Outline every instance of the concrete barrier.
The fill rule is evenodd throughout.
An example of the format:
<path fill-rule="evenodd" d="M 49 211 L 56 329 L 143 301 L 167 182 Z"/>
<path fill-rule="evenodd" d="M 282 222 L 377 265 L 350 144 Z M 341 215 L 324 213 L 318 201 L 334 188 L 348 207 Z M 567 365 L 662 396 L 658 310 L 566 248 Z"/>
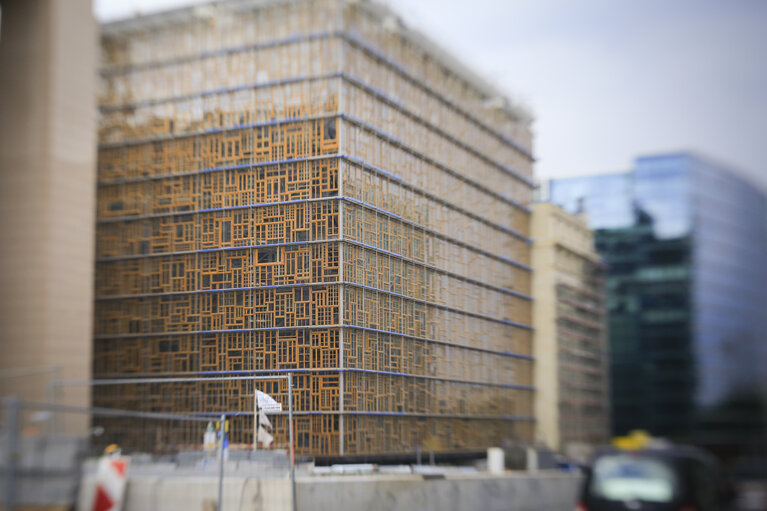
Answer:
<path fill-rule="evenodd" d="M 442 478 L 427 478 L 417 474 L 393 475 L 302 477 L 297 480 L 297 502 L 299 511 L 339 511 L 350 510 L 379 511 L 453 511 L 465 510 L 502 511 L 573 511 L 581 478 L 575 475 L 558 472 L 539 471 L 535 474 L 517 473 L 494 476 L 486 473 L 447 475 Z"/>
<path fill-rule="evenodd" d="M 217 478 L 209 476 L 138 476 L 129 478 L 122 507 L 122 511 L 214 511 L 216 507 L 218 484 Z M 289 479 L 260 479 L 252 477 L 231 476 L 225 478 L 223 486 L 223 511 L 291 511 L 291 492 Z M 94 478 L 88 475 L 83 481 L 77 507 L 78 511 L 90 511 L 94 492 Z"/>
<path fill-rule="evenodd" d="M 85 454 L 86 444 L 85 439 L 59 436 L 51 438 L 39 436 L 20 439 L 15 446 L 17 450 L 17 462 L 14 474 L 14 486 L 16 503 L 22 510 L 26 505 L 30 508 L 38 507 L 42 509 L 66 508 L 72 505 L 76 497 L 79 480 L 78 469 Z M 0 507 L 5 504 L 4 486 L 7 468 L 3 464 L 8 455 L 3 449 L 7 446 L 5 437 L 0 443 Z"/>
<path fill-rule="evenodd" d="M 297 511 L 339 511 L 352 510 L 375 511 L 449 511 L 453 510 L 514 511 L 572 511 L 580 482 L 580 476 L 554 471 L 540 471 L 534 474 L 522 472 L 493 475 L 486 473 L 462 474 L 394 474 L 297 476 Z M 214 511 L 217 493 L 217 478 L 211 474 L 194 475 L 169 471 L 165 474 L 140 475 L 130 473 L 123 506 L 123 511 Z M 291 490 L 289 478 L 263 478 L 240 473 L 226 475 L 224 482 L 224 511 L 291 511 Z M 81 487 L 78 510 L 89 511 L 94 487 L 93 474 L 85 474 Z"/>

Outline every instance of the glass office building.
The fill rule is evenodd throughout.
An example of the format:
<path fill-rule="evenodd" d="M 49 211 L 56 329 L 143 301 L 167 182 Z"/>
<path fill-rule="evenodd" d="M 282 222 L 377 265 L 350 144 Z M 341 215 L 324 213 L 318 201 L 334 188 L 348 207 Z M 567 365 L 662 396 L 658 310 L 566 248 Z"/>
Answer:
<path fill-rule="evenodd" d="M 549 199 L 570 212 L 587 212 L 591 227 L 595 229 L 597 248 L 608 264 L 608 297 L 611 357 L 613 433 L 622 434 L 639 427 L 656 434 L 714 443 L 746 441 L 753 416 L 743 407 L 734 413 L 731 403 L 763 404 L 767 395 L 767 325 L 767 203 L 764 192 L 726 168 L 693 154 L 679 153 L 640 157 L 631 172 L 552 180 L 549 184 Z"/>

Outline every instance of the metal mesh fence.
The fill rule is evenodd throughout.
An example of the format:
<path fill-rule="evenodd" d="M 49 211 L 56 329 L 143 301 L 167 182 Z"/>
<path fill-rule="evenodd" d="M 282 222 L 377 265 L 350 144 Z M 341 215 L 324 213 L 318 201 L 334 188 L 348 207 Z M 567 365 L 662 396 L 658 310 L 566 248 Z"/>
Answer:
<path fill-rule="evenodd" d="M 55 391 L 51 393 L 57 402 L 30 402 L 11 397 L 4 399 L 0 419 L 0 507 L 5 510 L 29 506 L 59 506 L 70 508 L 77 502 L 78 509 L 90 509 L 99 483 L 98 458 L 108 453 L 125 457 L 130 461 L 126 497 L 142 508 L 164 509 L 166 499 L 174 498 L 175 505 L 187 498 L 190 506 L 207 509 L 235 509 L 251 493 L 270 509 L 291 509 L 294 492 L 294 475 L 292 439 L 291 375 L 273 378 L 252 376 L 223 379 L 188 378 L 180 379 L 99 380 L 84 382 L 54 382 Z M 255 389 L 264 388 L 285 390 L 285 407 L 279 412 L 280 401 L 262 402 L 266 394 L 259 394 L 259 410 L 267 408 L 270 413 L 251 413 L 204 409 L 186 413 L 163 411 L 172 403 L 154 408 L 142 408 L 121 399 L 103 400 L 98 404 L 111 406 L 79 407 L 65 404 L 67 388 L 82 386 L 115 389 L 143 386 L 145 392 L 155 392 L 171 401 L 181 396 L 189 385 L 201 386 L 203 392 L 225 392 L 225 384 L 246 382 L 252 390 L 247 397 L 255 410 Z M 66 434 L 73 422 L 86 425 L 76 435 Z M 256 423 L 260 431 L 258 449 L 252 443 Z M 157 494 L 158 480 L 167 491 Z M 195 491 L 185 490 L 192 483 Z M 227 496 L 226 489 L 237 494 Z M 151 495 L 151 503 L 143 502 Z"/>

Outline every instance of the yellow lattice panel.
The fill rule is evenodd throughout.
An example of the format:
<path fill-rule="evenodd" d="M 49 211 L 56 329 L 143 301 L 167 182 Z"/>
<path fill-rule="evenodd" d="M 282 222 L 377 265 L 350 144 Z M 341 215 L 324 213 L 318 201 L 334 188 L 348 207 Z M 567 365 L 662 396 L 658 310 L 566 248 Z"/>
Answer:
<path fill-rule="evenodd" d="M 354 71 L 356 75 L 367 77 L 362 83 L 352 82 L 344 89 L 359 88 L 358 95 L 363 88 L 372 84 L 387 83 L 385 90 L 386 99 L 396 98 L 396 103 L 404 107 L 422 122 L 427 122 L 442 129 L 451 136 L 459 139 L 479 149 L 484 153 L 498 155 L 504 163 L 526 171 L 528 178 L 531 174 L 528 159 L 494 133 L 491 129 L 482 128 L 480 124 L 458 110 L 450 107 L 436 95 L 428 92 L 389 67 L 382 65 L 356 45 L 349 45 L 345 55 L 345 60 L 348 67 Z M 529 135 L 524 134 L 523 129 L 513 133 L 520 142 L 529 141 Z M 347 103 L 341 107 L 345 110 L 353 107 Z"/>
<path fill-rule="evenodd" d="M 481 197 L 493 196 L 525 204 L 531 201 L 530 186 L 515 183 L 515 179 L 510 176 L 500 177 L 495 175 L 501 171 L 488 169 L 486 173 L 477 172 L 472 163 L 464 162 L 459 166 L 450 160 L 436 160 L 423 153 L 411 151 L 396 139 L 392 139 L 385 134 L 371 129 L 352 120 L 345 119 L 340 126 L 348 153 L 373 166 L 385 169 L 410 184 L 455 204 L 466 202 L 462 197 L 473 189 L 477 189 Z M 470 202 L 467 209 L 473 209 Z"/>
<path fill-rule="evenodd" d="M 532 441 L 532 429 L 529 422 L 525 421 L 420 417 L 351 415 L 345 418 L 344 441 L 347 455 L 396 454 L 409 454 L 415 456 L 416 451 L 420 449 L 425 459 L 429 451 L 439 452 L 483 451 L 490 445 L 503 445 L 504 441 L 515 438 Z"/>
<path fill-rule="evenodd" d="M 400 297 L 387 294 L 378 294 L 363 289 L 347 286 L 344 290 L 344 320 L 347 324 L 417 337 L 446 341 L 465 346 L 473 346 L 496 351 L 512 350 L 518 353 L 529 354 L 529 327 L 501 320 L 477 317 L 465 313 L 422 304 Z"/>
<path fill-rule="evenodd" d="M 346 281 L 434 303 L 478 314 L 488 315 L 502 319 L 508 317 L 511 310 L 524 307 L 529 300 L 489 286 L 436 272 L 430 267 L 356 245 L 346 244 L 344 256 L 344 277 Z M 527 272 L 519 271 L 521 275 L 527 276 Z"/>
<path fill-rule="evenodd" d="M 323 201 L 304 204 L 287 204 L 256 208 L 209 212 L 202 214 L 167 216 L 132 221 L 101 223 L 97 226 L 97 258 L 141 256 L 197 250 L 231 248 L 286 243 L 296 243 L 334 239 L 338 237 L 338 206 L 336 201 Z M 337 258 L 330 258 L 329 266 L 337 266 Z"/>
<path fill-rule="evenodd" d="M 504 228 L 513 230 L 522 235 L 529 235 L 528 219 L 529 213 L 510 203 L 488 194 L 479 189 L 467 186 L 461 195 L 454 197 L 452 202 L 447 202 L 432 193 L 441 185 L 427 182 L 428 188 L 419 188 L 413 183 L 397 179 L 389 175 L 385 175 L 355 163 L 345 161 L 342 165 L 342 172 L 345 195 L 395 214 L 422 226 L 442 232 L 446 225 L 451 225 L 453 234 L 458 230 L 455 221 L 461 224 L 472 223 L 472 228 L 493 229 L 503 232 Z M 457 179 L 446 174 L 445 180 Z"/>
<path fill-rule="evenodd" d="M 265 163 L 292 158 L 314 157 L 337 152 L 338 148 L 337 117 L 326 118 L 233 129 L 198 135 L 184 136 L 167 140 L 103 147 L 99 152 L 99 179 L 103 181 L 122 178 L 139 178 L 145 176 L 164 176 L 200 170 L 207 170 L 253 163 Z"/>
<path fill-rule="evenodd" d="M 532 394 L 530 390 L 505 387 L 498 385 L 487 385 L 387 374 L 363 373 L 351 371 L 345 374 L 344 402 L 346 411 L 393 413 L 486 416 L 522 415 L 527 416 L 532 414 Z"/>
<path fill-rule="evenodd" d="M 518 201 L 529 202 L 530 185 L 515 176 L 517 171 L 510 167 L 516 151 L 509 147 L 507 151 L 499 153 L 480 153 L 473 147 L 460 140 L 447 136 L 436 129 L 423 123 L 404 113 L 401 109 L 386 103 L 355 86 L 347 85 L 343 89 L 345 104 L 344 111 L 359 118 L 373 120 L 372 124 L 387 135 L 397 140 L 416 141 L 419 152 L 443 165 L 449 166 L 487 186 L 494 185 L 499 192 Z M 368 161 L 376 161 L 376 153 L 381 152 L 383 143 L 376 138 L 369 140 L 363 135 L 358 138 L 359 144 L 350 147 L 352 154 Z M 506 163 L 498 161 L 499 156 L 506 156 Z"/>
<path fill-rule="evenodd" d="M 122 333 L 153 334 L 251 328 L 274 328 L 319 325 L 336 325 L 338 320 L 338 289 L 334 286 L 314 286 L 298 288 L 280 288 L 168 295 L 98 301 L 96 305 L 96 335 L 118 335 Z"/>
<path fill-rule="evenodd" d="M 438 96 L 478 118 L 498 131 L 517 140 L 526 150 L 530 150 L 532 137 L 526 113 L 515 114 L 506 108 L 488 108 L 488 100 L 496 99 L 467 81 L 458 74 L 449 71 L 440 58 L 435 58 L 422 48 L 403 37 L 394 36 L 377 18 L 373 11 L 360 6 L 353 6 L 348 13 L 347 23 L 354 25 L 357 33 L 364 34 L 365 46 L 370 45 L 387 55 L 387 60 L 398 63 L 396 67 L 366 53 L 366 57 L 371 60 L 365 65 L 360 65 L 356 62 L 350 62 L 349 67 L 365 78 L 370 76 L 374 83 L 389 84 L 396 79 L 403 80 L 400 69 L 407 69 L 409 81 L 413 83 L 413 77 L 423 87 L 417 92 L 406 96 L 422 101 L 420 94 L 425 88 L 430 96 Z M 526 160 L 528 175 L 532 175 L 531 169 L 532 163 L 529 158 Z M 354 58 L 353 52 L 347 52 L 349 60 Z M 443 103 L 437 108 L 445 110 L 447 106 Z M 471 131 L 477 130 L 475 125 Z"/>
<path fill-rule="evenodd" d="M 245 84 L 254 86 L 288 80 L 301 76 L 319 76 L 340 70 L 340 42 L 338 38 L 325 37 L 310 40 L 295 38 L 292 43 L 286 38 L 277 41 L 285 43 L 256 49 L 230 52 L 213 58 L 191 59 L 167 66 L 155 66 L 140 68 L 128 73 L 109 74 L 102 77 L 102 88 L 112 92 L 110 101 L 102 101 L 102 106 L 111 107 L 176 97 L 204 96 L 205 101 L 219 107 L 227 105 L 223 98 L 211 93 L 215 91 L 236 89 Z M 301 97 L 288 96 L 294 98 L 294 106 L 299 104 Z M 294 109 L 295 114 L 301 109 Z"/>
<path fill-rule="evenodd" d="M 331 197 L 337 195 L 338 160 L 334 159 L 324 160 L 302 161 L 248 168 L 238 168 L 146 182 L 138 182 L 104 185 L 99 189 L 98 212 L 100 218 L 115 218 L 210 209 L 239 207 L 274 202 L 294 201 L 303 199 Z"/>
<path fill-rule="evenodd" d="M 529 272 L 515 264 L 504 261 L 514 261 L 514 253 L 526 254 L 530 250 L 525 242 L 511 235 L 497 235 L 491 244 L 473 245 L 465 242 L 455 236 L 438 237 L 433 233 L 426 232 L 419 226 L 405 222 L 393 216 L 354 204 L 344 204 L 344 237 L 416 260 L 434 265 L 442 269 L 478 280 L 493 282 L 502 287 L 507 287 L 520 292 L 529 292 Z M 499 280 L 488 280 L 487 277 L 494 277 Z"/>
<path fill-rule="evenodd" d="M 457 380 L 492 383 L 509 383 L 520 382 L 525 383 L 530 381 L 532 361 L 528 359 L 512 357 L 510 353 L 482 351 L 472 347 L 463 347 L 421 339 L 414 339 L 388 334 L 352 329 L 344 330 L 344 367 L 349 368 L 379 371 L 388 371 L 413 375 L 435 377 Z"/>

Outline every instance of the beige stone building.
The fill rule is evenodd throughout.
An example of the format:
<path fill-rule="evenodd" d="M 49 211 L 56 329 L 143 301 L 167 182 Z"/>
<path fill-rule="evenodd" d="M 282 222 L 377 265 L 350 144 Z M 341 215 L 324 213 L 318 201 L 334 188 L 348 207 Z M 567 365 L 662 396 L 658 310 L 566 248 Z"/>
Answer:
<path fill-rule="evenodd" d="M 90 378 L 93 295 L 95 202 L 96 122 L 95 86 L 96 30 L 89 0 L 55 1 L 3 2 L 0 53 L 0 96 L 3 102 L 0 117 L 0 318 L 0 396 L 17 395 L 23 400 L 41 402 L 51 397 L 47 384 L 55 377 L 80 380 Z M 58 395 L 60 402 L 80 406 L 89 406 L 89 390 L 82 386 Z M 70 415 L 61 419 L 61 430 L 84 433 L 88 423 L 87 415 Z"/>
<path fill-rule="evenodd" d="M 593 234 L 584 219 L 571 215 L 552 203 L 539 202 L 533 205 L 531 233 L 534 241 L 532 253 L 534 305 L 533 309 L 535 370 L 537 439 L 552 448 L 579 457 L 591 447 L 607 442 L 609 429 L 609 402 L 606 341 L 606 316 L 603 274 L 603 266 L 593 246 Z"/>

